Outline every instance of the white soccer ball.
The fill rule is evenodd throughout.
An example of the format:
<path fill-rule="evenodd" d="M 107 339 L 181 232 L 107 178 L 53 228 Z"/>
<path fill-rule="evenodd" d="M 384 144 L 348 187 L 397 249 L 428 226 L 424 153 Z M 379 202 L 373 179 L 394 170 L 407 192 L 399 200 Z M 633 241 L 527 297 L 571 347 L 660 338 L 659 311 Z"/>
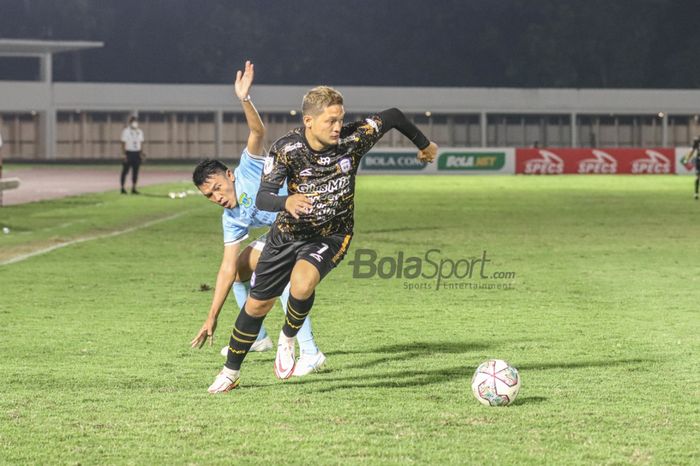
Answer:
<path fill-rule="evenodd" d="M 489 406 L 506 406 L 512 403 L 517 397 L 521 384 L 521 379 L 517 369 L 511 366 L 503 360 L 494 359 L 486 361 L 479 365 L 474 374 L 471 384 L 473 393 L 477 400 L 483 404 Z"/>

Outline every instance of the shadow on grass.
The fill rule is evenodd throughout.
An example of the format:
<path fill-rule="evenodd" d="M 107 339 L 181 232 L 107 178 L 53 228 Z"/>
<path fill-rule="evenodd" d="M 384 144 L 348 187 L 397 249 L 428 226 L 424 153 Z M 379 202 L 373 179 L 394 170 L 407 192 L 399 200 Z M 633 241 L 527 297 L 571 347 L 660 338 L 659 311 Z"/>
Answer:
<path fill-rule="evenodd" d="M 519 397 L 511 404 L 514 406 L 529 404 L 539 404 L 547 401 L 548 399 L 547 397 L 537 396 L 528 396 L 524 397 Z"/>
<path fill-rule="evenodd" d="M 409 352 L 422 354 L 433 353 L 445 353 L 452 354 L 484 349 L 488 347 L 485 343 L 479 342 L 413 342 L 411 343 L 395 344 L 349 351 L 342 350 L 340 351 L 331 351 L 324 353 L 327 355 L 344 355 L 365 354 L 388 353 L 392 354 Z"/>
<path fill-rule="evenodd" d="M 652 362 L 658 362 L 653 359 L 646 359 L 636 358 L 634 359 L 620 359 L 584 361 L 566 361 L 542 363 L 533 363 L 518 365 L 517 366 L 518 371 L 529 370 L 567 369 L 576 368 L 601 367 L 606 367 L 633 364 L 638 364 Z"/>
<path fill-rule="evenodd" d="M 374 388 L 405 388 L 419 386 L 427 386 L 457 380 L 469 381 L 472 374 L 473 368 L 465 365 L 425 370 L 400 370 L 388 372 L 379 372 L 341 377 L 324 377 L 322 373 L 318 376 L 295 381 L 299 384 L 332 384 L 313 391 L 320 393 L 329 392 L 340 390 Z M 417 346 L 424 349 L 419 351 L 405 350 L 401 352 L 400 348 L 414 348 L 415 345 L 394 345 L 378 348 L 371 352 L 388 352 L 393 348 L 398 354 L 393 357 L 386 357 L 364 363 L 360 363 L 341 367 L 334 372 L 325 372 L 326 375 L 340 373 L 342 369 L 365 369 L 388 361 L 406 360 L 426 354 L 424 348 L 433 348 L 435 353 L 443 353 L 451 351 L 438 351 L 442 348 L 451 347 L 455 353 L 464 352 L 475 349 L 484 349 L 484 345 L 427 343 L 421 343 Z M 520 371 L 565 368 L 607 367 L 642 363 L 654 361 L 650 359 L 620 359 L 614 360 L 559 362 L 536 364 L 526 364 L 517 366 Z M 515 404 L 536 403 L 546 402 L 547 398 L 534 396 L 516 400 Z"/>
<path fill-rule="evenodd" d="M 487 348 L 487 344 L 476 342 L 467 343 L 455 342 L 417 342 L 414 343 L 387 345 L 359 351 L 339 351 L 325 353 L 329 355 L 374 354 L 387 354 L 386 356 L 343 366 L 343 369 L 360 369 L 372 367 L 386 363 L 409 360 L 435 354 L 455 354 L 466 353 Z"/>
<path fill-rule="evenodd" d="M 318 377 L 302 379 L 294 382 L 302 385 L 335 382 L 340 383 L 314 390 L 319 393 L 330 392 L 338 390 L 374 388 L 404 388 L 418 386 L 426 386 L 445 382 L 456 379 L 468 380 L 471 375 L 468 366 L 455 366 L 453 367 L 425 370 L 382 372 L 349 377 Z M 353 380 L 355 383 L 345 383 Z"/>

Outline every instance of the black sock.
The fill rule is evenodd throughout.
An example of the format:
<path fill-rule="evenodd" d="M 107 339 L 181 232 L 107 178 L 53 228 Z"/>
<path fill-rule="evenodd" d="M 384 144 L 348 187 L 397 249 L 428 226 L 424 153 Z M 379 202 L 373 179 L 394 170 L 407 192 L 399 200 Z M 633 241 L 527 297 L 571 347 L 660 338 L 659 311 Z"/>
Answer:
<path fill-rule="evenodd" d="M 292 338 L 297 334 L 303 324 L 313 305 L 315 295 L 315 291 L 310 297 L 304 300 L 300 300 L 294 297 L 290 293 L 287 305 L 286 318 L 282 330 L 287 337 Z"/>
<path fill-rule="evenodd" d="M 695 183 L 695 194 L 698 194 L 698 190 L 700 183 L 700 179 L 696 178 Z"/>
<path fill-rule="evenodd" d="M 229 350 L 225 366 L 230 369 L 235 370 L 240 370 L 241 364 L 253 343 L 254 343 L 260 331 L 265 316 L 258 318 L 250 316 L 246 313 L 244 305 L 239 314 L 233 328 L 229 344 Z"/>

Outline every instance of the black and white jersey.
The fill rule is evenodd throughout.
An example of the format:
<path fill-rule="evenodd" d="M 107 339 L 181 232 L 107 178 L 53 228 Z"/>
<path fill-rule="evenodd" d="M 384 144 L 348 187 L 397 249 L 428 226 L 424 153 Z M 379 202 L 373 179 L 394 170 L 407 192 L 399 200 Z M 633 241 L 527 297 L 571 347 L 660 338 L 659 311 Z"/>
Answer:
<path fill-rule="evenodd" d="M 313 203 L 313 211 L 296 219 L 286 211 L 280 212 L 272 228 L 281 235 L 284 241 L 296 241 L 315 237 L 339 234 L 352 234 L 353 225 L 355 178 L 362 156 L 368 152 L 384 134 L 383 128 L 384 124 L 380 115 L 373 115 L 363 120 L 347 124 L 341 128 L 339 143 L 321 152 L 313 151 L 306 140 L 303 127 L 292 130 L 273 144 L 264 166 L 261 185 L 273 186 L 280 189 L 286 180 L 289 195 L 300 193 L 308 196 Z"/>

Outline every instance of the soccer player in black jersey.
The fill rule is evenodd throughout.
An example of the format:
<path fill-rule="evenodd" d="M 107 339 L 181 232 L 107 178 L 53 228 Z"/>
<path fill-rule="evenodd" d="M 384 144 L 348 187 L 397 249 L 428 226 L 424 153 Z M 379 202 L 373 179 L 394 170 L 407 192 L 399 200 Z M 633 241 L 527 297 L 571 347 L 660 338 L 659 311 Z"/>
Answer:
<path fill-rule="evenodd" d="M 355 122 L 343 125 L 344 112 L 342 95 L 333 88 L 321 86 L 308 91 L 303 100 L 302 110 L 304 126 L 293 130 L 273 144 L 266 160 L 256 205 L 260 210 L 280 212 L 270 231 L 252 278 L 249 297 L 239 314 L 231 335 L 227 362 L 209 389 L 210 393 L 226 392 L 238 385 L 241 363 L 258 334 L 264 318 L 284 289 L 287 283 L 291 283 L 286 319 L 280 334 L 274 370 L 277 378 L 286 379 L 292 374 L 295 366 L 294 338 L 312 308 L 317 285 L 344 257 L 352 237 L 353 225 L 355 177 L 362 157 L 389 129 L 396 128 L 418 147 L 418 160 L 432 163 L 437 153 L 437 145 L 431 142 L 396 107 Z M 279 196 L 278 192 L 286 180 L 289 196 Z"/>

